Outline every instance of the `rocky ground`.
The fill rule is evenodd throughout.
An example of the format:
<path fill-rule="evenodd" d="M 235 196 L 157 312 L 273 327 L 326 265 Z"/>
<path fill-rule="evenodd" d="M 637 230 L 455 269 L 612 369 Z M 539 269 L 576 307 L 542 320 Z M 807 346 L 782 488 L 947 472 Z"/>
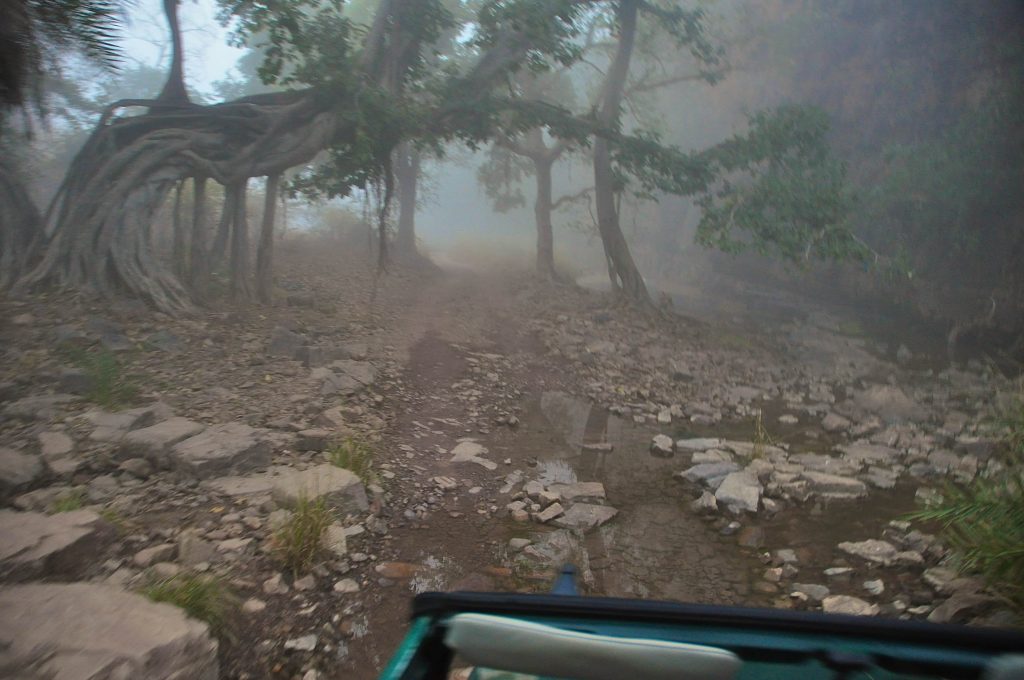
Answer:
<path fill-rule="evenodd" d="M 3 606 L 1 667 L 65 668 L 61 677 L 331 678 L 374 677 L 400 639 L 411 594 L 436 589 L 545 589 L 555 568 L 567 558 L 580 565 L 586 589 L 606 594 L 776 606 L 940 621 L 998 623 L 1007 620 L 998 600 L 948 567 L 946 550 L 928 531 L 899 519 L 917 501 L 933 499 L 948 480 L 965 482 L 996 469 L 999 431 L 989 423 L 1015 384 L 982 364 L 940 369 L 904 347 L 883 347 L 821 309 L 770 325 L 707 323 L 680 316 L 656 319 L 609 305 L 605 296 L 569 287 L 540 285 L 521 275 L 440 270 L 423 263 L 376 278 L 359 256 L 329 243 L 294 241 L 282 247 L 278 301 L 274 306 L 206 311 L 185 319 L 170 319 L 129 304 L 102 305 L 61 295 L 0 302 L 3 361 L 0 372 L 0 594 Z M 217 577 L 241 604 L 226 633 L 213 634 L 179 610 L 137 594 L 156 582 L 197 573 Z M 325 550 L 308 573 L 295 574 L 277 558 L 274 537 L 300 498 L 321 498 L 334 510 Z M 330 451 L 349 437 L 366 442 L 373 462 L 354 471 L 331 463 Z"/>

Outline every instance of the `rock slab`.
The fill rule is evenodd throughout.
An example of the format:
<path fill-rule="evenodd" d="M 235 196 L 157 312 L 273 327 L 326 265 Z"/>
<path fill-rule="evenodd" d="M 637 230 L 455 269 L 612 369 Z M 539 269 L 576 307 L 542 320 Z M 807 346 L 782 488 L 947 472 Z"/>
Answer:
<path fill-rule="evenodd" d="M 303 497 L 311 500 L 324 498 L 328 504 L 348 512 L 360 512 L 368 509 L 368 502 L 365 490 L 359 477 L 351 471 L 329 464 L 322 464 L 305 470 L 294 470 L 270 477 L 272 495 L 277 502 L 286 506 L 293 506 Z"/>
<path fill-rule="evenodd" d="M 232 471 L 243 471 L 267 465 L 271 457 L 271 440 L 266 431 L 253 428 L 243 423 L 234 422 L 211 426 L 200 433 L 174 445 L 169 454 L 172 465 L 180 470 L 202 479 Z"/>
<path fill-rule="evenodd" d="M 31 578 L 55 576 L 73 578 L 83 574 L 103 547 L 115 538 L 116 530 L 95 512 L 84 510 L 47 515 L 41 513 L 0 510 L 0 573 L 8 580 L 26 580 Z"/>
<path fill-rule="evenodd" d="M 216 680 L 219 674 L 217 643 L 209 634 L 206 624 L 186 617 L 182 610 L 167 604 L 159 604 L 109 585 L 74 583 L 21 585 L 0 589 L 0 649 L 0 664 L 17 659 L 30 663 L 37 654 L 53 655 L 41 663 L 43 675 L 58 680 L 112 680 L 116 678 L 147 678 L 151 680 Z"/>

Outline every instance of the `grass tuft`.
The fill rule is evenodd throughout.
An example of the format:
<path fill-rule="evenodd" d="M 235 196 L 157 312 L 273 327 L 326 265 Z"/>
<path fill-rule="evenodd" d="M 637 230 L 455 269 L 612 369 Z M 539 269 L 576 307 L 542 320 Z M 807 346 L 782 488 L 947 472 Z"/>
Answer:
<path fill-rule="evenodd" d="M 71 347 L 64 350 L 70 361 L 85 372 L 90 389 L 84 396 L 89 400 L 109 410 L 116 410 L 132 404 L 137 398 L 139 390 L 138 386 L 124 374 L 122 364 L 113 353 L 104 349 L 90 352 L 80 348 Z"/>
<path fill-rule="evenodd" d="M 221 639 L 233 640 L 233 634 L 239 609 L 239 599 L 221 580 L 214 576 L 184 573 L 150 584 L 143 589 L 142 593 L 152 601 L 171 604 L 180 608 L 189 616 L 207 623 L 212 634 Z"/>
<path fill-rule="evenodd" d="M 282 563 L 296 576 L 308 572 L 325 550 L 324 537 L 326 530 L 335 519 L 324 498 L 310 500 L 303 496 L 298 501 L 289 518 L 275 531 L 272 541 L 273 552 Z"/>
<path fill-rule="evenodd" d="M 51 514 L 76 511 L 82 508 L 85 503 L 85 494 L 83 490 L 79 489 L 74 489 L 63 494 L 53 501 L 49 509 Z"/>
<path fill-rule="evenodd" d="M 347 438 L 327 451 L 327 460 L 337 467 L 350 470 L 363 480 L 368 481 L 372 476 L 372 464 L 374 456 L 374 450 L 370 445 L 359 439 L 352 437 Z"/>

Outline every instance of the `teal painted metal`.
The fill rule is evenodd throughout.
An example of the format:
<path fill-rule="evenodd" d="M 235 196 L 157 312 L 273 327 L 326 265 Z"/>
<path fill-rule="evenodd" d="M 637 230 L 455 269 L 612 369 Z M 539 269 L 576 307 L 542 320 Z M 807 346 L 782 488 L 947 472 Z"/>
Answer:
<path fill-rule="evenodd" d="M 380 680 L 399 680 L 402 676 L 423 640 L 430 630 L 433 621 L 428 617 L 421 617 L 415 620 L 388 665 L 379 676 Z"/>

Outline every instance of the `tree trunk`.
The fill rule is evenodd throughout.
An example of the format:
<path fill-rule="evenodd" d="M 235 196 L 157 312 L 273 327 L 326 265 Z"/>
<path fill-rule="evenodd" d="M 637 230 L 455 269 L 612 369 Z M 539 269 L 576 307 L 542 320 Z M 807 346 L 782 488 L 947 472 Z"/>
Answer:
<path fill-rule="evenodd" d="M 163 0 L 164 12 L 169 25 L 172 43 L 172 59 L 167 79 L 156 100 L 162 104 L 189 104 L 189 99 L 184 82 L 184 71 L 183 66 L 184 54 L 182 37 L 177 13 L 179 0 Z"/>
<path fill-rule="evenodd" d="M 265 194 L 264 209 L 262 218 L 261 235 L 257 255 L 256 278 L 257 297 L 262 303 L 269 304 L 272 299 L 273 280 L 272 269 L 274 242 L 274 216 L 280 181 L 280 174 L 275 174 L 267 177 Z"/>
<path fill-rule="evenodd" d="M 597 136 L 593 148 L 593 160 L 595 184 L 595 198 L 598 228 L 608 263 L 612 288 L 629 301 L 644 306 L 653 306 L 645 284 L 636 265 L 621 229 L 615 199 L 616 187 L 608 143 L 603 137 Z M 619 32 L 617 49 L 607 73 L 601 104 L 598 113 L 598 121 L 609 126 L 617 125 L 635 39 L 639 0 L 621 0 L 616 10 Z"/>
<path fill-rule="evenodd" d="M 172 263 L 174 272 L 180 279 L 185 280 L 187 272 L 185 227 L 181 217 L 181 207 L 182 197 L 185 181 L 177 183 L 175 189 L 172 220 Z"/>
<path fill-rule="evenodd" d="M 233 184 L 224 188 L 224 199 L 221 213 L 216 232 L 210 251 L 208 262 L 211 270 L 217 268 L 225 260 L 234 214 L 234 197 L 236 188 Z"/>
<path fill-rule="evenodd" d="M 416 210 L 418 177 L 420 169 L 420 153 L 410 142 L 403 142 L 396 151 L 396 177 L 398 184 L 399 217 L 396 244 L 396 250 L 399 255 L 414 255 L 416 250 L 415 215 Z"/>
<path fill-rule="evenodd" d="M 232 298 L 237 301 L 244 301 L 252 298 L 252 292 L 250 282 L 250 263 L 246 207 L 247 189 L 247 179 L 236 185 L 233 199 L 230 265 L 231 289 Z"/>
<path fill-rule="evenodd" d="M 207 178 L 203 176 L 196 176 L 193 182 L 193 208 L 192 231 L 190 241 L 189 269 L 192 289 L 199 300 L 205 299 L 208 294 L 209 275 L 210 271 L 209 262 L 209 255 L 207 251 L 206 200 L 206 190 Z"/>
<path fill-rule="evenodd" d="M 0 290 L 8 287 L 19 277 L 32 254 L 42 239 L 41 216 L 15 169 L 0 157 Z"/>
<path fill-rule="evenodd" d="M 555 278 L 555 269 L 553 249 L 552 206 L 552 162 L 547 160 L 535 160 L 536 196 L 534 207 L 535 218 L 537 233 L 536 270 L 541 277 L 551 279 Z"/>

